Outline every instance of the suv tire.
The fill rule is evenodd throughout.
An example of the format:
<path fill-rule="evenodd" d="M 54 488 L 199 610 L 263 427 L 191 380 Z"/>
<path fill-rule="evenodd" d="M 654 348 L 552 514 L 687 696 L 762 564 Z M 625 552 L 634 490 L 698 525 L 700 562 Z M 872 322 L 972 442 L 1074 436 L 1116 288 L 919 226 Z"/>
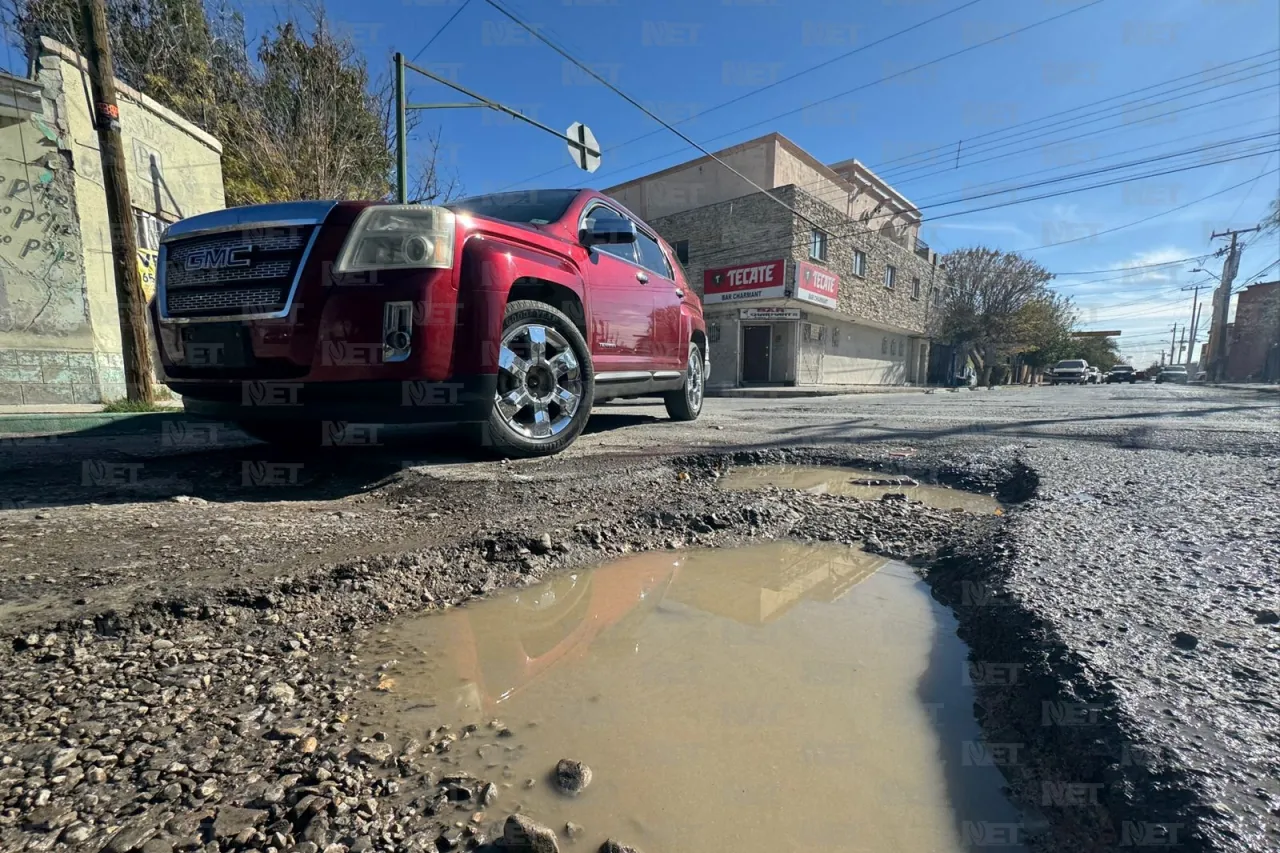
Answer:
<path fill-rule="evenodd" d="M 548 304 L 531 300 L 517 300 L 506 305 L 499 356 L 498 389 L 489 419 L 480 426 L 480 442 L 495 453 L 510 457 L 534 457 L 554 454 L 569 446 L 580 434 L 590 416 L 594 389 L 594 372 L 588 347 L 581 333 L 565 314 Z"/>
<path fill-rule="evenodd" d="M 702 353 L 696 343 L 690 342 L 688 362 L 682 389 L 666 392 L 664 396 L 665 407 L 670 418 L 677 421 L 691 421 L 698 418 L 703 404 L 705 383 Z"/>

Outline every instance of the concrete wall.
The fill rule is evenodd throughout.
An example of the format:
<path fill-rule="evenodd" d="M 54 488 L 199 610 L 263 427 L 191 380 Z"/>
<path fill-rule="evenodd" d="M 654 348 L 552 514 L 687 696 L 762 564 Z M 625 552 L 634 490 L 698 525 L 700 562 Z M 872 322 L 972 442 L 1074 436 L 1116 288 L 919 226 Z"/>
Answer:
<path fill-rule="evenodd" d="M 1234 321 L 1230 326 L 1225 376 L 1228 381 L 1268 381 L 1276 378 L 1268 373 L 1268 364 L 1274 350 L 1280 343 L 1280 281 L 1255 284 L 1242 291 L 1238 297 Z"/>
<path fill-rule="evenodd" d="M 616 199 L 645 221 L 733 199 L 758 192 L 753 186 L 716 162 L 703 158 L 605 191 Z M 719 153 L 719 157 L 760 186 L 768 188 L 774 185 L 774 166 L 776 143 L 769 139 L 753 141 Z"/>
<path fill-rule="evenodd" d="M 84 60 L 62 45 L 45 38 L 35 64 L 41 100 L 40 113 L 9 124 L 0 118 L 0 196 L 13 213 L 6 215 L 0 233 L 0 404 L 95 402 L 124 396 L 121 343 L 106 201 L 96 132 L 92 125 Z M 224 207 L 220 143 L 153 100 L 116 81 L 132 205 L 166 222 Z"/>
<path fill-rule="evenodd" d="M 775 190 L 773 194 L 829 232 L 827 268 L 840 275 L 839 310 L 835 313 L 818 311 L 792 300 L 789 307 L 803 307 L 805 321 L 827 327 L 825 342 L 805 341 L 800 324 L 791 325 L 788 339 L 774 342 L 775 365 L 786 363 L 786 373 L 771 377 L 776 381 L 830 384 L 898 384 L 923 381 L 919 365 L 929 313 L 933 307 L 931 286 L 944 283 L 941 271 L 921 257 L 874 233 L 864 233 L 834 208 L 793 185 Z M 789 282 L 798 262 L 809 260 L 809 225 L 761 192 L 744 197 L 648 221 L 670 242 L 689 241 L 689 261 L 685 266 L 695 290 L 702 291 L 704 270 L 785 257 Z M 737 382 L 740 338 L 739 307 L 786 304 L 776 300 L 757 303 L 706 306 L 708 325 L 719 328 L 719 342 L 713 342 L 711 386 L 733 385 Z M 855 248 L 867 253 L 866 278 L 857 278 L 851 273 Z M 895 289 L 884 288 L 884 268 L 891 263 L 898 269 Z M 913 297 L 912 278 L 921 278 L 920 298 Z M 833 343 L 831 329 L 840 329 L 839 340 Z M 785 359 L 782 352 L 799 353 Z"/>

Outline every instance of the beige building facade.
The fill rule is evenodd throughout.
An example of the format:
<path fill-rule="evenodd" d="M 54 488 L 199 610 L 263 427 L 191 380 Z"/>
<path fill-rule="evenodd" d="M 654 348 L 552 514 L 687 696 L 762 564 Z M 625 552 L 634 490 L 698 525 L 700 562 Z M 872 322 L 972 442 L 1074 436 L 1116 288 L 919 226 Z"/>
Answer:
<path fill-rule="evenodd" d="M 27 78 L 0 76 L 0 405 L 100 402 L 125 396 L 120 331 L 102 167 L 92 115 L 85 59 L 62 44 L 43 38 Z M 215 138 L 148 97 L 117 80 L 117 93 L 144 288 L 153 287 L 155 254 L 163 227 L 184 217 L 224 207 L 220 144 Z"/>
<path fill-rule="evenodd" d="M 927 377 L 929 343 L 925 329 L 945 279 L 934 253 L 919 240 L 920 214 L 913 205 L 856 159 L 825 165 L 781 134 L 771 134 L 719 152 L 715 155 L 768 192 L 764 192 L 707 156 L 604 190 L 656 229 L 674 247 L 690 281 L 703 298 L 712 350 L 710 387 L 765 385 L 922 385 Z"/>

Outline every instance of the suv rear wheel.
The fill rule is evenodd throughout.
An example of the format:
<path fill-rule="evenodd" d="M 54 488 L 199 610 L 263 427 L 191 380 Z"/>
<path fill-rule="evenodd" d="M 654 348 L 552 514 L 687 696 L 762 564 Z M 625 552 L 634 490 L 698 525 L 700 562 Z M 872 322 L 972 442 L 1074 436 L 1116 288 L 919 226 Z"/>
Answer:
<path fill-rule="evenodd" d="M 702 353 L 697 344 L 690 342 L 688 364 L 685 376 L 684 385 L 680 390 L 665 392 L 664 401 L 668 415 L 675 421 L 693 421 L 699 416 L 704 398 L 704 382 Z"/>
<path fill-rule="evenodd" d="M 487 422 L 482 425 L 482 440 L 500 454 L 519 457 L 530 457 L 554 454 L 569 446 L 581 432 L 590 416 L 594 385 L 594 372 L 587 346 L 580 332 L 565 315 L 548 304 L 530 300 L 520 300 L 507 304 L 499 357 L 498 384 L 492 411 Z"/>

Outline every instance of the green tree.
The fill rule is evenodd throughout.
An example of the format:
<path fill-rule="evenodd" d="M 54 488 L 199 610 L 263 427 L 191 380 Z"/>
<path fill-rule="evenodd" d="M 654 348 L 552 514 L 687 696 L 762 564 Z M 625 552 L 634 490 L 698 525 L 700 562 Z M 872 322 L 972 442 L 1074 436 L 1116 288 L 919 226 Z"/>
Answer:
<path fill-rule="evenodd" d="M 1120 361 L 1118 346 L 1116 340 L 1110 337 L 1078 337 L 1073 339 L 1069 350 L 1070 354 L 1064 358 L 1081 358 L 1087 361 L 1089 365 L 1097 367 L 1104 371 L 1109 370 Z"/>

